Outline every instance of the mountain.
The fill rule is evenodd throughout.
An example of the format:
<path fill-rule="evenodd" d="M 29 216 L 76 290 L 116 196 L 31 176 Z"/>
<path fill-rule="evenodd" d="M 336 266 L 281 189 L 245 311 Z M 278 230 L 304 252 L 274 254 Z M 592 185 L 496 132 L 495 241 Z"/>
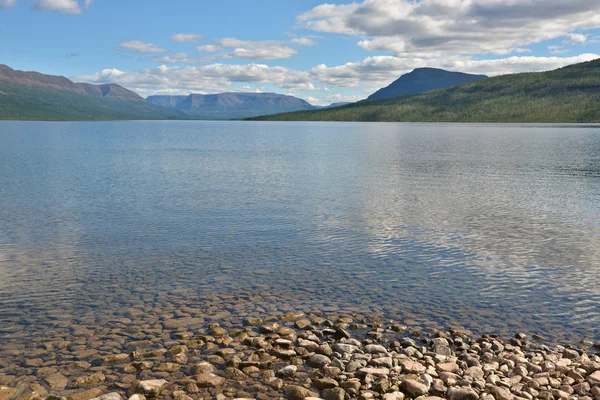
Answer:
<path fill-rule="evenodd" d="M 316 108 L 305 101 L 296 97 L 272 93 L 232 93 L 225 93 L 204 95 L 200 94 L 191 94 L 183 99 L 179 96 L 151 96 L 146 99 L 152 104 L 163 105 L 181 111 L 190 117 L 201 119 L 236 119 L 302 110 L 312 110 Z"/>
<path fill-rule="evenodd" d="M 434 122 L 499 122 L 576 123 L 600 122 L 600 59 L 588 62 L 576 64 L 552 71 L 503 75 L 461 85 L 414 95 L 374 101 L 363 101 L 342 107 L 306 112 L 290 113 L 259 118 L 263 120 L 363 121 Z"/>
<path fill-rule="evenodd" d="M 411 72 L 403 75 L 388 86 L 379 90 L 368 97 L 367 100 L 376 100 L 403 96 L 420 93 L 437 89 L 444 88 L 480 80 L 488 78 L 484 75 L 475 75 L 458 72 L 454 72 L 433 68 L 417 68 Z"/>
<path fill-rule="evenodd" d="M 28 72 L 15 70 L 5 65 L 0 65 L 0 119 L 35 120 L 111 120 L 134 119 L 168 119 L 185 118 L 185 114 L 166 108 L 150 104 L 137 94 L 116 84 L 95 85 L 84 83 L 75 83 L 62 76 L 45 75 L 37 72 Z"/>
<path fill-rule="evenodd" d="M 153 95 L 155 96 L 150 96 L 146 98 L 147 101 L 153 104 L 173 109 L 177 109 L 181 102 L 182 102 L 189 96 L 183 95 Z"/>
<path fill-rule="evenodd" d="M 338 107 L 350 104 L 353 104 L 350 102 L 339 102 L 335 103 L 332 103 L 329 105 L 322 108 L 331 108 Z"/>

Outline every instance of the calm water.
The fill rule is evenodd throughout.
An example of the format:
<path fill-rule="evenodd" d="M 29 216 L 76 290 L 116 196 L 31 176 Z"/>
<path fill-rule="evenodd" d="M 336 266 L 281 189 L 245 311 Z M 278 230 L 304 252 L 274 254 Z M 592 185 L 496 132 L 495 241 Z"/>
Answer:
<path fill-rule="evenodd" d="M 0 123 L 0 340 L 22 340 L 42 332 L 48 320 L 69 322 L 100 314 L 118 316 L 123 308 L 150 299 L 218 293 L 264 296 L 265 302 L 282 309 L 343 309 L 376 313 L 386 317 L 431 322 L 439 326 L 462 325 L 479 332 L 536 332 L 557 340 L 600 339 L 600 127 L 492 125 L 201 122 Z"/>

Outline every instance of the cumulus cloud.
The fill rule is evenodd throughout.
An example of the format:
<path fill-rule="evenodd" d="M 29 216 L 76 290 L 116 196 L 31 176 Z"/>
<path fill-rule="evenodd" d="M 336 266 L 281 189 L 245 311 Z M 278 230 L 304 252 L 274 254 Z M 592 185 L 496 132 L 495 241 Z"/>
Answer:
<path fill-rule="evenodd" d="M 356 3 L 339 5 L 323 4 L 298 16 L 297 21 L 300 26 L 317 31 L 350 35 L 359 35 L 363 37 L 357 44 L 366 51 L 381 51 L 392 52 L 399 57 L 443 57 L 448 55 L 473 54 L 508 54 L 531 44 L 568 35 L 577 30 L 600 27 L 600 2 L 585 0 L 539 0 L 517 1 L 495 0 L 365 0 Z M 574 40 L 582 40 L 579 35 Z"/>
<path fill-rule="evenodd" d="M 290 42 L 295 44 L 303 46 L 307 46 L 312 47 L 310 46 L 314 46 L 318 43 L 316 41 L 310 38 L 306 37 L 297 37 L 299 38 L 294 38 L 290 40 Z"/>
<path fill-rule="evenodd" d="M 188 53 L 177 53 L 161 57 L 152 57 L 151 60 L 158 63 L 165 64 L 175 64 L 179 63 L 190 64 L 199 64 L 205 62 L 206 60 L 202 58 L 197 59 L 191 58 Z"/>
<path fill-rule="evenodd" d="M 217 46 L 222 49 L 232 49 L 227 53 L 232 57 L 255 60 L 273 60 L 289 58 L 298 53 L 296 50 L 286 45 L 281 41 L 270 40 L 262 41 L 253 41 L 241 40 L 233 38 L 225 38 L 217 40 Z"/>
<path fill-rule="evenodd" d="M 200 45 L 202 46 L 197 46 L 197 50 L 203 52 L 216 52 L 222 50 L 222 48 L 216 45 Z"/>
<path fill-rule="evenodd" d="M 443 58 L 433 60 L 387 56 L 368 57 L 362 61 L 329 67 L 323 64 L 317 66 L 305 72 L 280 66 L 270 66 L 262 64 L 235 65 L 218 63 L 200 66 L 162 66 L 155 68 L 127 72 L 116 69 L 107 69 L 91 75 L 75 77 L 75 80 L 93 83 L 118 83 L 143 95 L 159 93 L 211 93 L 231 90 L 232 85 L 245 85 L 253 87 L 264 84 L 272 84 L 281 89 L 288 91 L 319 91 L 317 84 L 327 85 L 321 92 L 328 94 L 323 99 L 329 99 L 335 91 L 331 87 L 379 88 L 387 85 L 401 75 L 419 67 L 427 66 L 480 74 L 495 75 L 510 73 L 550 70 L 571 64 L 592 60 L 600 57 L 596 54 L 584 54 L 573 57 L 551 57 L 517 56 L 497 59 L 475 60 L 467 58 L 447 59 Z M 188 57 L 184 52 L 171 56 L 177 59 Z"/>
<path fill-rule="evenodd" d="M 201 40 L 204 36 L 205 35 L 199 34 L 186 34 L 180 33 L 182 34 L 178 34 L 172 35 L 172 40 L 176 42 L 197 42 Z"/>
<path fill-rule="evenodd" d="M 477 74 L 485 74 L 491 76 L 511 73 L 543 71 L 555 69 L 571 64 L 598 59 L 600 55 L 594 54 L 583 54 L 575 57 L 551 57 L 517 56 L 499 59 L 475 60 L 467 58 L 447 59 L 435 59 L 401 58 L 390 56 L 383 56 L 369 57 L 361 62 L 353 62 L 342 65 L 329 67 L 323 64 L 316 66 L 310 70 L 311 76 L 316 80 L 323 83 L 340 87 L 358 87 L 361 83 L 372 87 L 382 87 L 390 83 L 401 75 L 419 67 L 432 67 Z"/>
<path fill-rule="evenodd" d="M 14 6 L 17 4 L 17 0 L 0 0 L 0 9 L 6 9 Z"/>
<path fill-rule="evenodd" d="M 582 44 L 586 42 L 587 40 L 587 35 L 583 34 L 570 34 L 567 40 L 562 43 L 577 44 Z"/>
<path fill-rule="evenodd" d="M 122 40 L 119 46 L 119 50 L 130 51 L 145 54 L 163 54 L 168 52 L 168 50 L 157 46 L 153 44 L 144 42 L 137 40 Z"/>
<path fill-rule="evenodd" d="M 85 1 L 83 6 L 76 0 L 37 0 L 35 5 L 31 6 L 35 10 L 53 10 L 58 11 L 65 14 L 81 14 L 83 8 L 87 8 L 91 5 L 91 1 Z"/>
<path fill-rule="evenodd" d="M 282 89 L 297 89 L 310 87 L 311 77 L 309 73 L 278 66 L 269 66 L 262 64 L 234 65 L 218 64 L 212 64 L 198 67 L 191 66 L 181 67 L 172 67 L 162 66 L 155 68 L 130 72 L 126 72 L 116 69 L 106 69 L 91 75 L 74 77 L 73 80 L 94 83 L 105 83 L 114 82 L 136 91 L 144 96 L 155 93 L 163 93 L 167 90 L 173 92 L 192 93 L 212 93 L 230 90 L 233 83 L 252 85 L 267 83 L 272 83 Z"/>

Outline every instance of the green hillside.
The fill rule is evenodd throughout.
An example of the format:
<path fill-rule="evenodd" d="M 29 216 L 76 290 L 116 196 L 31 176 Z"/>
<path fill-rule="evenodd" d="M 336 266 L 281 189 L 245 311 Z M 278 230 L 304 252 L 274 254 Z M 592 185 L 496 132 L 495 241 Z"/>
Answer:
<path fill-rule="evenodd" d="M 58 77 L 31 72 L 15 71 L 6 66 L 0 65 L 0 120 L 114 120 L 137 119 L 177 119 L 186 117 L 181 112 L 158 106 L 149 103 L 133 92 L 115 84 L 95 85 L 74 83 L 63 77 Z"/>
<path fill-rule="evenodd" d="M 375 101 L 364 101 L 337 108 L 281 114 L 253 119 L 260 120 L 303 121 L 386 121 L 409 122 L 576 122 L 600 122 L 600 59 L 593 61 L 569 66 L 554 71 L 505 75 L 415 95 Z"/>

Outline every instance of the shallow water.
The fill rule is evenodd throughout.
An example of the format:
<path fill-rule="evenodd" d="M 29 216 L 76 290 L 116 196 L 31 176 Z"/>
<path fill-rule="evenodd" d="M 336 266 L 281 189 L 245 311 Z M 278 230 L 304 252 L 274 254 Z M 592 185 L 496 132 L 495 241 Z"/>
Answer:
<path fill-rule="evenodd" d="M 258 310 L 315 310 L 356 312 L 441 327 L 462 326 L 480 333 L 538 333 L 558 342 L 600 337 L 600 126 L 510 125 L 203 122 L 94 122 L 74 123 L 0 122 L 0 341 L 26 341 L 35 336 L 103 316 L 117 317 L 138 304 L 165 304 L 165 309 L 196 303 L 205 295 L 240 295 L 221 307 L 242 316 L 239 302 L 253 303 Z"/>

